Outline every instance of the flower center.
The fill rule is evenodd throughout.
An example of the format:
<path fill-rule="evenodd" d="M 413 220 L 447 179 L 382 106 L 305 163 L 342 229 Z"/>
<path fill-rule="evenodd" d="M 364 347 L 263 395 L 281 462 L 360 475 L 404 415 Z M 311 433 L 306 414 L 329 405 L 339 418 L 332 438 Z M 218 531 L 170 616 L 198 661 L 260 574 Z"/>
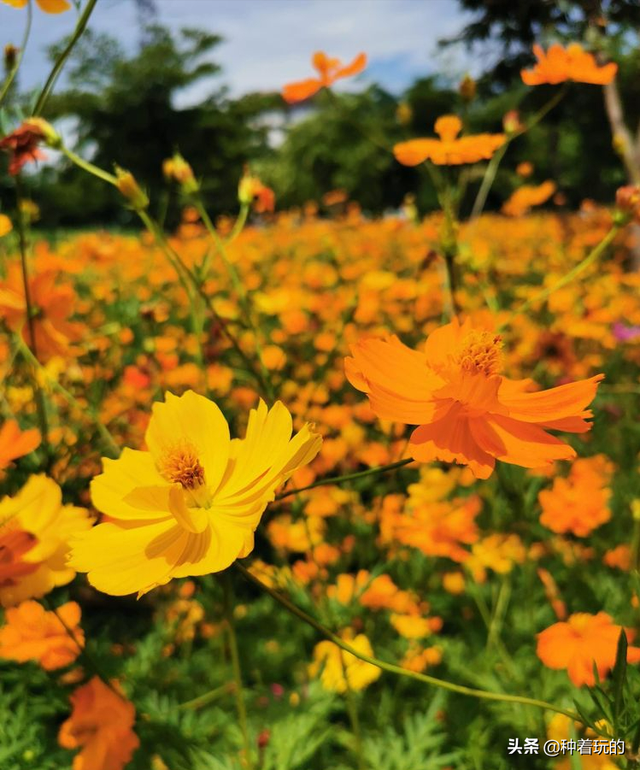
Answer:
<path fill-rule="evenodd" d="M 184 489 L 192 491 L 204 486 L 205 480 L 204 469 L 199 461 L 196 448 L 188 442 L 183 441 L 166 448 L 158 464 L 158 469 L 162 476 L 173 483 L 179 483 Z"/>
<path fill-rule="evenodd" d="M 502 359 L 501 351 L 502 345 L 502 339 L 500 335 L 485 331 L 474 330 L 464 337 L 457 353 L 456 361 L 465 372 L 476 374 L 483 374 L 487 376 L 497 373 L 501 367 Z"/>

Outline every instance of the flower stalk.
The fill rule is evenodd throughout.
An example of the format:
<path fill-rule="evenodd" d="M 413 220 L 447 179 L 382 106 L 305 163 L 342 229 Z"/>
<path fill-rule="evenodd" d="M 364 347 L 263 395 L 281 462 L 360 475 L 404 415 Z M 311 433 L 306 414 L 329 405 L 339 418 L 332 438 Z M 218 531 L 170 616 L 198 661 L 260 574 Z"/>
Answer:
<path fill-rule="evenodd" d="M 324 637 L 342 649 L 363 661 L 379 668 L 384 671 L 400 676 L 410 678 L 428 685 L 478 699 L 520 704 L 554 712 L 566 716 L 575 721 L 582 722 L 581 717 L 577 713 L 542 700 L 527 697 L 481 690 L 460 685 L 425 674 L 412 671 L 365 654 L 354 648 L 337 635 L 295 605 L 284 596 L 264 583 L 236 560 L 234 566 L 246 579 L 262 591 L 270 596 L 292 614 L 312 627 Z"/>

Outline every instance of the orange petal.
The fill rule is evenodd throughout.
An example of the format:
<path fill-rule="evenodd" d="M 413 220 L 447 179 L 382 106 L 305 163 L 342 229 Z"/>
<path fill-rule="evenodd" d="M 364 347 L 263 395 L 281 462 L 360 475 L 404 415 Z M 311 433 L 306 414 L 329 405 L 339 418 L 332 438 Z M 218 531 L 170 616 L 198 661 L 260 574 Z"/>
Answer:
<path fill-rule="evenodd" d="M 338 79 L 351 76 L 358 74 L 364 70 L 367 64 L 367 58 L 366 53 L 362 52 L 356 56 L 351 63 L 337 70 L 331 78 L 331 83 Z"/>
<path fill-rule="evenodd" d="M 548 390 L 531 393 L 519 393 L 505 380 L 499 392 L 499 401 L 509 409 L 509 413 L 512 418 L 526 422 L 542 424 L 564 419 L 570 417 L 584 417 L 583 411 L 594 399 L 598 384 L 604 377 L 602 373 L 591 378 L 553 388 Z"/>
<path fill-rule="evenodd" d="M 51 14 L 56 14 L 61 13 L 70 9 L 72 5 L 66 0 L 35 0 L 42 11 Z"/>
<path fill-rule="evenodd" d="M 283 99 L 290 104 L 302 101 L 312 96 L 319 91 L 323 84 L 318 78 L 310 78 L 305 80 L 285 85 L 282 92 Z"/>
<path fill-rule="evenodd" d="M 439 145 L 438 140 L 428 139 L 415 139 L 409 141 L 398 143 L 393 148 L 394 155 L 397 161 L 406 166 L 416 166 L 428 159 L 432 153 L 433 149 Z"/>

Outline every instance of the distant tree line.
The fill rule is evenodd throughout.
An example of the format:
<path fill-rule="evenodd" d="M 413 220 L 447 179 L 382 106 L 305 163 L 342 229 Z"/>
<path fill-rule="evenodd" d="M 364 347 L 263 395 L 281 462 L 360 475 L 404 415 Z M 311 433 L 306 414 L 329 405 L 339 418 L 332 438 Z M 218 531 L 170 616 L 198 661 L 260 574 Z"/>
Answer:
<path fill-rule="evenodd" d="M 529 89 L 520 82 L 519 68 L 532 62 L 531 43 L 552 32 L 567 40 L 593 38 L 620 64 L 616 97 L 624 109 L 623 121 L 632 135 L 640 122 L 640 4 L 635 0 L 573 0 L 561 4 L 544 0 L 492 0 L 459 0 L 460 4 L 477 15 L 456 40 L 474 46 L 489 44 L 500 53 L 497 66 L 479 81 L 476 99 L 466 102 L 456 85 L 439 76 L 424 77 L 396 96 L 376 86 L 337 98 L 323 91 L 303 106 L 288 107 L 278 92 L 249 94 L 235 99 L 219 83 L 222 71 L 210 58 L 221 41 L 219 36 L 191 29 L 175 32 L 156 24 L 145 26 L 138 49 L 129 54 L 110 36 L 92 33 L 83 38 L 67 68 L 65 86 L 49 100 L 46 117 L 70 128 L 76 136 L 76 150 L 109 170 L 114 162 L 132 171 L 170 221 L 178 216 L 178 201 L 167 197 L 161 162 L 179 149 L 200 179 L 207 206 L 214 215 L 235 211 L 237 184 L 246 163 L 275 189 L 279 207 L 299 206 L 339 187 L 373 215 L 398 207 L 407 191 L 414 192 L 421 212 L 437 206 L 427 175 L 398 165 L 387 148 L 409 137 L 433 135 L 433 123 L 439 115 L 454 111 L 463 116 L 469 131 L 500 131 L 503 114 L 514 108 L 529 116 L 549 98 L 552 86 Z M 497 179 L 488 207 L 497 208 L 518 182 L 514 167 L 524 159 L 534 164 L 533 182 L 554 179 L 571 207 L 587 196 L 608 202 L 629 174 L 612 140 L 611 116 L 598 86 L 576 86 L 541 125 L 513 143 Z M 43 224 L 77 226 L 103 224 L 128 226 L 134 222 L 112 189 L 63 162 L 26 179 L 41 206 Z M 180 107 L 179 95 L 198 94 L 195 106 Z M 481 179 L 471 178 L 467 195 L 471 202 Z M 17 92 L 13 96 L 17 104 L 27 98 Z M 0 191 L 5 200 L 9 189 Z"/>

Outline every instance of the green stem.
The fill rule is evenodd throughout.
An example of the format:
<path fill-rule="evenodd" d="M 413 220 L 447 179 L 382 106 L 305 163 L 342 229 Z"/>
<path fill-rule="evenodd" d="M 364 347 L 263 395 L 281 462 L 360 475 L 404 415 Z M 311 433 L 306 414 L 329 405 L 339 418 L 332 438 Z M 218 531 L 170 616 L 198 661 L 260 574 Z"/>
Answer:
<path fill-rule="evenodd" d="M 234 690 L 235 694 L 237 711 L 244 744 L 245 764 L 249 770 L 253 768 L 252 754 L 248 728 L 246 707 L 244 699 L 241 666 L 234 626 L 232 585 L 229 573 L 225 571 L 220 577 L 224 594 L 224 610 L 226 622 L 226 629 L 228 635 L 235 686 Z"/>
<path fill-rule="evenodd" d="M 352 688 L 347 675 L 347 668 L 344 661 L 344 652 L 340 649 L 340 660 L 343 676 L 345 683 L 345 699 L 353 734 L 355 741 L 355 752 L 357 759 L 359 770 L 366 770 L 366 765 L 363 754 L 362 733 L 358 714 L 357 705 Z"/>
<path fill-rule="evenodd" d="M 113 186 L 117 186 L 117 180 L 115 176 L 106 172 L 98 167 L 82 158 L 66 146 L 63 145 L 58 148 L 64 155 L 76 165 L 85 171 L 97 177 Z"/>
<path fill-rule="evenodd" d="M 48 423 L 45 399 L 43 391 L 38 380 L 36 372 L 42 367 L 39 361 L 37 345 L 34 308 L 31 302 L 28 268 L 27 251 L 27 243 L 25 225 L 25 215 L 21 209 L 22 196 L 19 179 L 16 177 L 17 207 L 17 224 L 22 276 L 25 300 L 25 305 L 30 341 L 30 346 L 24 345 L 29 351 L 34 369 L 34 388 L 36 396 L 36 404 L 41 430 L 43 450 L 47 459 L 49 455 L 48 432 Z"/>
<path fill-rule="evenodd" d="M 275 497 L 275 501 L 324 485 L 331 485 L 339 483 L 343 481 L 349 481 L 393 470 L 405 466 L 415 461 L 411 458 L 407 458 L 387 465 L 381 466 L 350 474 L 325 478 L 303 487 L 287 490 Z"/>
<path fill-rule="evenodd" d="M 0 106 L 3 103 L 13 83 L 21 64 L 31 31 L 33 13 L 32 9 L 32 5 L 29 1 L 27 9 L 27 22 L 26 24 L 22 42 L 16 62 L 7 77 L 0 92 Z"/>
<path fill-rule="evenodd" d="M 517 138 L 527 132 L 541 121 L 562 99 L 567 91 L 566 83 L 532 118 L 524 127 L 508 136 L 507 140 L 496 152 L 487 166 L 482 182 L 473 205 L 470 220 L 477 218 L 483 210 L 486 203 L 486 199 L 495 179 L 499 166 L 510 144 Z"/>
<path fill-rule="evenodd" d="M 337 635 L 300 609 L 281 594 L 267 586 L 237 561 L 233 564 L 242 574 L 246 578 L 262 591 L 268 594 L 292 614 L 315 629 L 320 634 L 343 650 L 353 655 L 361 660 L 385 671 L 459 694 L 480 699 L 526 705 L 562 714 L 578 722 L 582 721 L 579 715 L 573 712 L 544 701 L 527 697 L 480 690 L 456 684 L 424 674 L 408 670 L 397 665 L 386 662 L 365 654 L 354 648 Z"/>
<path fill-rule="evenodd" d="M 213 702 L 214 702 L 225 695 L 235 691 L 237 688 L 236 682 L 228 682 L 195 698 L 180 704 L 176 707 L 181 710 L 196 710 Z"/>
<path fill-rule="evenodd" d="M 78 20 L 73 34 L 69 42 L 60 55 L 53 68 L 37 101 L 34 111 L 34 116 L 40 115 L 62 69 L 65 63 L 85 29 L 96 4 L 98 0 L 89 0 Z"/>
<path fill-rule="evenodd" d="M 501 328 L 508 324 L 511 319 L 515 316 L 521 314 L 530 308 L 534 304 L 543 301 L 556 291 L 572 281 L 598 259 L 614 240 L 620 229 L 620 225 L 614 224 L 608 233 L 596 247 L 577 265 L 554 284 L 538 293 L 526 301 L 512 313 L 509 319 L 503 324 Z"/>
<path fill-rule="evenodd" d="M 73 406 L 80 411 L 89 415 L 111 456 L 115 458 L 119 457 L 121 451 L 110 432 L 102 423 L 99 416 L 93 408 L 89 405 L 83 405 L 65 388 L 56 381 L 39 362 L 29 348 L 19 336 L 16 337 L 20 352 L 33 365 L 39 369 L 47 379 L 51 387 L 59 393 Z"/>
<path fill-rule="evenodd" d="M 269 373 L 264 363 L 262 348 L 258 326 L 254 317 L 253 307 L 246 289 L 239 276 L 237 271 L 227 255 L 225 246 L 200 198 L 196 196 L 194 203 L 208 232 L 215 244 L 221 259 L 237 293 L 243 310 L 254 334 L 257 356 L 262 378 L 267 388 L 267 393 L 270 399 L 274 400 L 275 394 L 271 382 Z M 229 244 L 237 237 L 242 230 L 247 219 L 249 208 L 248 204 L 242 204 L 238 218 L 228 240 Z"/>

